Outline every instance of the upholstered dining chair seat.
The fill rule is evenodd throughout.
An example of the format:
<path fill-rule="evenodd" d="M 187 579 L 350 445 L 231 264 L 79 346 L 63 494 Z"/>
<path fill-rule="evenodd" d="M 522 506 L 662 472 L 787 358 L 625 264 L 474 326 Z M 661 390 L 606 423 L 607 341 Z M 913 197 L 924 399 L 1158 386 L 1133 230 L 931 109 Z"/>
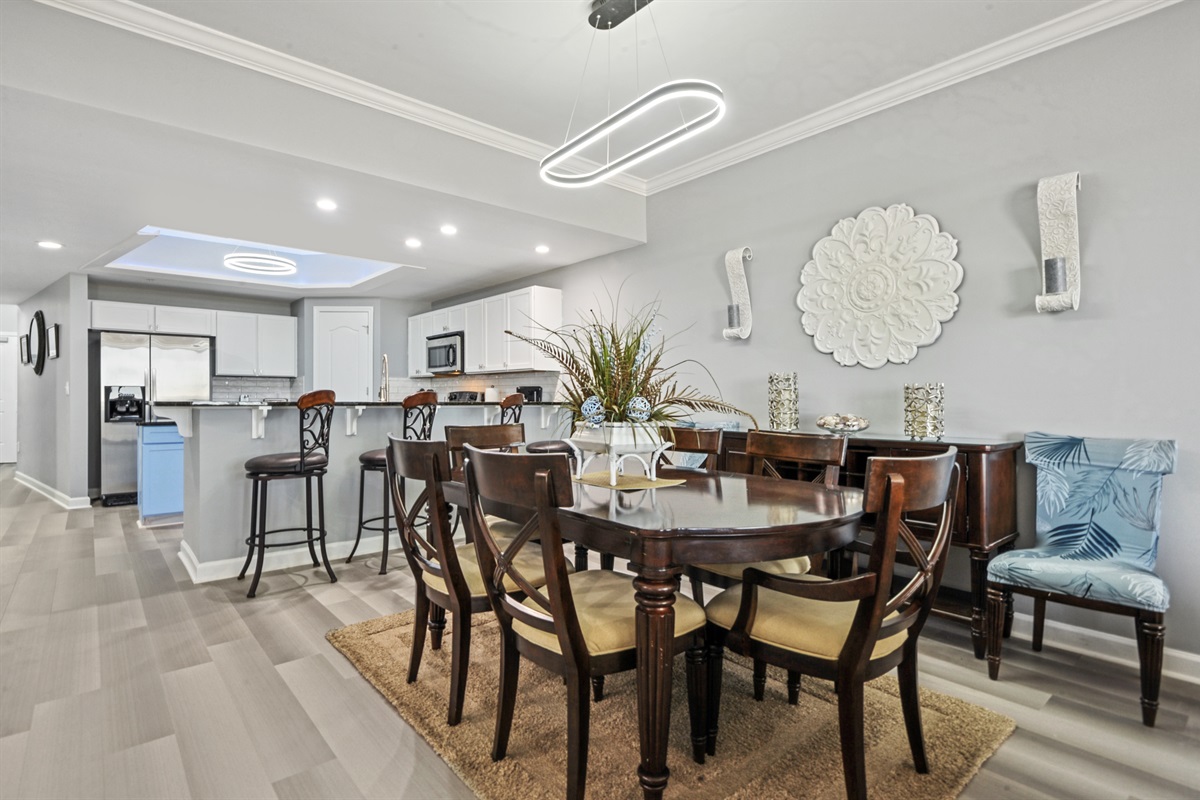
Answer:
<path fill-rule="evenodd" d="M 568 579 L 581 631 L 586 642 L 589 655 L 593 657 L 636 648 L 636 629 L 634 588 L 630 576 L 602 570 L 589 570 L 572 573 Z M 675 620 L 675 637 L 703 628 L 706 620 L 703 608 L 689 598 L 677 594 L 674 606 Z M 543 648 L 561 654 L 560 642 L 556 634 L 534 628 L 520 620 L 513 619 L 513 631 L 523 638 Z M 537 611 L 542 611 L 531 598 L 522 604 Z"/>
<path fill-rule="evenodd" d="M 302 457 L 300 453 L 277 453 L 258 456 L 245 461 L 245 469 L 248 474 L 276 474 L 301 473 Z M 306 471 L 323 469 L 329 464 L 326 455 L 313 453 L 303 460 L 303 465 Z"/>
<path fill-rule="evenodd" d="M 479 568 L 474 543 L 468 543 L 456 546 L 455 550 L 458 556 L 459 565 L 472 598 L 487 596 L 484 581 Z M 546 584 L 542 555 L 536 546 L 529 545 L 519 553 L 513 562 L 517 570 L 535 587 L 540 587 Z M 429 572 L 424 572 L 422 578 L 428 586 L 444 594 L 449 594 L 448 590 L 442 578 Z M 519 590 L 517 584 L 510 579 L 506 579 L 506 590 L 515 592 Z"/>
<path fill-rule="evenodd" d="M 1168 588 L 1162 578 L 1142 564 L 1129 560 L 1118 560 L 1087 562 L 1044 553 L 1031 548 L 1003 554 L 996 564 L 989 564 L 988 579 L 1024 588 L 1125 605 L 1157 612 L 1165 612 L 1169 604 Z"/>
<path fill-rule="evenodd" d="M 736 580 L 741 580 L 745 570 L 749 568 L 755 568 L 770 574 L 796 576 L 808 573 L 812 565 L 808 556 L 761 562 L 751 562 L 720 564 L 705 564 L 697 565 L 700 569 Z"/>
<path fill-rule="evenodd" d="M 382 469 L 386 469 L 386 448 L 380 448 L 363 452 L 359 456 L 360 463 L 367 466 Z"/>
<path fill-rule="evenodd" d="M 757 612 L 750 634 L 750 638 L 779 648 L 836 662 L 843 649 L 858 609 L 858 602 L 827 602 L 792 596 L 759 588 Z M 727 630 L 733 627 L 742 599 L 743 584 L 739 584 L 714 597 L 705 608 L 709 621 Z M 900 648 L 907 638 L 904 630 L 894 635 L 878 641 L 871 654 L 871 659 L 878 659 Z M 804 575 L 796 579 L 818 582 L 829 580 L 821 577 Z"/>

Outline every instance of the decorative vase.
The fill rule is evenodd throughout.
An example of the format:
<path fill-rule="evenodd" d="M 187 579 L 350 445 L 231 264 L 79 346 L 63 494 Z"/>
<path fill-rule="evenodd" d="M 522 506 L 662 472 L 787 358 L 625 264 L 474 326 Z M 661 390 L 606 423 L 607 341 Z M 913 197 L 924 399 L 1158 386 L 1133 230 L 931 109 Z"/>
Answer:
<path fill-rule="evenodd" d="M 904 433 L 912 440 L 930 438 L 940 440 L 944 434 L 944 383 L 930 383 L 926 384 L 904 384 Z"/>
<path fill-rule="evenodd" d="M 582 477 L 593 460 L 600 456 L 606 456 L 608 461 L 609 485 L 616 486 L 618 473 L 624 470 L 623 464 L 628 458 L 640 462 L 649 480 L 656 480 L 656 467 L 659 454 L 670 445 L 664 444 L 657 424 L 626 422 L 605 422 L 598 425 L 577 424 L 573 435 L 568 441 L 576 451 L 577 465 L 576 477 Z"/>
<path fill-rule="evenodd" d="M 771 430 L 782 431 L 793 431 L 799 428 L 798 394 L 797 376 L 795 372 L 771 372 L 768 377 L 768 398 L 769 426 Z"/>

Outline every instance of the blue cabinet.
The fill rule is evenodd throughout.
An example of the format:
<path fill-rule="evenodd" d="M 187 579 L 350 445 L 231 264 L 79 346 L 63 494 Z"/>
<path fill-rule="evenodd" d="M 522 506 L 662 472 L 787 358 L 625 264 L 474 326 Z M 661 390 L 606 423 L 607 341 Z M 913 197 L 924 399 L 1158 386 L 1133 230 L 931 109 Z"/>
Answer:
<path fill-rule="evenodd" d="M 138 431 L 138 495 L 139 515 L 142 520 L 169 515 L 179 515 L 183 514 L 184 494 L 184 447 L 183 440 L 174 424 L 162 425 L 140 425 Z"/>

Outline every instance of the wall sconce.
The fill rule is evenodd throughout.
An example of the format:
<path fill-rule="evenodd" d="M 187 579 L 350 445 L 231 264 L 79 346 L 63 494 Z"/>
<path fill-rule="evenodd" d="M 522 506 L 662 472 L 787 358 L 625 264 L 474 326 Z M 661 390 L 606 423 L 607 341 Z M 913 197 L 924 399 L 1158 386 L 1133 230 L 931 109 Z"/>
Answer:
<path fill-rule="evenodd" d="M 733 303 L 727 306 L 728 324 L 722 334 L 725 339 L 746 339 L 750 335 L 752 327 L 752 314 L 743 261 L 749 262 L 753 257 L 751 247 L 745 247 L 728 251 L 724 259 Z"/>
<path fill-rule="evenodd" d="M 1037 194 L 1042 257 L 1042 292 L 1034 299 L 1037 312 L 1053 312 L 1078 309 L 1080 290 L 1080 263 L 1077 202 L 1076 194 L 1080 186 L 1079 172 L 1073 172 L 1039 180 Z"/>

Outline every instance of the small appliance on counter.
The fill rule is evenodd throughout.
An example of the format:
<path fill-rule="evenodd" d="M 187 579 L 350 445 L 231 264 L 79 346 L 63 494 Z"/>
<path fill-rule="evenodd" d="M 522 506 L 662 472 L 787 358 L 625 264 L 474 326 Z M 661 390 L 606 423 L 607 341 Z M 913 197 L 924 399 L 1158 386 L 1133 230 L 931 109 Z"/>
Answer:
<path fill-rule="evenodd" d="M 538 403 L 542 402 L 543 396 L 543 388 L 540 386 L 517 386 L 516 391 L 522 395 L 525 403 Z"/>
<path fill-rule="evenodd" d="M 473 403 L 480 402 L 480 393 L 476 391 L 452 391 L 447 394 L 446 403 Z"/>

